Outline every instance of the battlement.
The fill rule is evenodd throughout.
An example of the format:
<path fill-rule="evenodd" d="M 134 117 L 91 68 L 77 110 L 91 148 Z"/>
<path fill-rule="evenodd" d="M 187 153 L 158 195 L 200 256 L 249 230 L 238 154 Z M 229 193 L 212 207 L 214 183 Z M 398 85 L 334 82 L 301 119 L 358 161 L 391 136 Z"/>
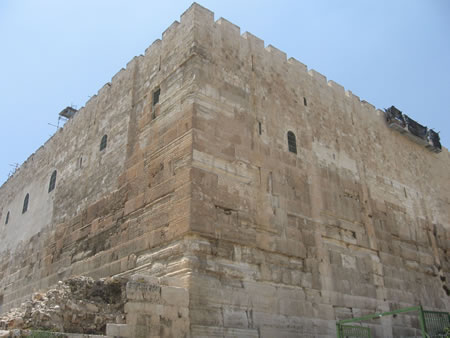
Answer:
<path fill-rule="evenodd" d="M 13 209 L 9 223 L 25 226 L 29 217 L 19 216 L 24 193 L 30 192 L 35 220 L 33 227 L 24 230 L 22 236 L 12 236 L 12 241 L 3 241 L 13 247 L 20 241 L 43 229 L 51 223 L 53 203 L 47 199 L 37 202 L 38 197 L 44 192 L 48 173 L 57 170 L 59 180 L 63 179 L 69 188 L 73 179 L 82 174 L 91 178 L 103 174 L 103 178 L 98 177 L 103 183 L 85 193 L 80 187 L 77 197 L 71 197 L 81 205 L 85 205 L 103 193 L 117 189 L 117 183 L 113 173 L 118 174 L 125 166 L 127 143 L 127 134 L 132 126 L 133 119 L 138 118 L 143 114 L 143 108 L 147 111 L 150 104 L 149 99 L 154 88 L 163 86 L 160 104 L 171 100 L 169 87 L 164 81 L 196 52 L 190 49 L 195 37 L 191 30 L 195 22 L 203 20 L 206 11 L 194 5 L 184 13 L 181 22 L 176 21 L 162 33 L 161 38 L 156 40 L 145 50 L 144 54 L 134 57 L 94 94 L 84 104 L 63 126 L 32 154 L 23 163 L 0 187 L 0 195 L 6 196 L 0 208 Z M 109 153 L 114 148 L 117 158 L 113 159 L 98 152 L 98 148 L 101 137 L 109 133 L 108 146 L 104 152 Z M 60 214 L 61 218 L 74 215 L 81 206 L 67 208 L 68 215 Z M 99 164 L 103 168 L 90 171 Z M 39 205 L 43 211 L 38 215 Z M 133 112 L 139 107 L 139 112 Z"/>
<path fill-rule="evenodd" d="M 233 43 L 243 56 L 250 53 L 251 57 L 246 59 L 253 69 L 258 67 L 257 62 L 252 56 L 263 58 L 260 63 L 269 63 L 277 69 L 282 68 L 288 73 L 298 74 L 298 76 L 309 75 L 318 85 L 333 91 L 344 100 L 349 98 L 358 102 L 366 108 L 362 111 L 382 117 L 381 110 L 368 102 L 361 99 L 351 91 L 346 89 L 341 85 L 332 80 L 327 80 L 326 76 L 313 69 L 308 69 L 307 65 L 304 64 L 293 57 L 288 58 L 287 54 L 270 44 L 266 46 L 263 40 L 249 32 L 240 33 L 240 27 L 221 17 L 215 21 L 213 12 L 195 2 L 180 16 L 180 21 L 175 21 L 161 34 L 161 39 L 157 39 L 146 49 L 144 54 L 133 58 L 129 63 L 116 74 L 112 76 L 111 81 L 106 83 L 97 93 L 93 94 L 85 104 L 78 111 L 76 118 L 80 118 L 88 107 L 93 107 L 97 105 L 99 96 L 104 96 L 113 88 L 120 87 L 123 81 L 130 77 L 131 70 L 141 57 L 148 58 L 161 58 L 166 41 L 171 41 L 180 31 L 185 31 L 187 27 L 202 26 L 209 27 L 210 31 L 216 31 L 222 38 L 222 43 Z M 40 149 L 46 146 L 47 141 L 37 152 L 31 155 L 24 163 L 25 164 L 28 160 L 37 155 Z M 77 119 L 72 119 L 66 123 L 65 128 L 69 127 Z M 161 59 L 158 66 L 161 69 Z M 446 151 L 449 152 L 445 147 L 441 147 Z"/>
<path fill-rule="evenodd" d="M 221 17 L 214 22 L 214 13 L 198 4 L 194 2 L 191 7 L 181 16 L 181 22 L 185 22 L 189 21 L 206 26 L 213 30 L 217 31 L 222 38 L 223 43 L 229 43 L 229 40 L 239 37 L 241 41 L 235 43 L 238 48 L 244 49 L 242 54 L 249 53 L 265 58 L 272 63 L 275 68 L 285 67 L 287 72 L 296 72 L 307 73 L 319 83 L 326 84 L 333 88 L 338 88 L 338 92 L 343 92 L 344 87 L 331 80 L 327 81 L 327 77 L 313 69 L 308 69 L 308 67 L 293 57 L 288 58 L 286 53 L 270 44 L 266 46 L 263 40 L 249 32 L 240 33 L 240 27 Z"/>
<path fill-rule="evenodd" d="M 287 74 L 291 73 L 296 74 L 301 77 L 307 74 L 314 82 L 324 90 L 328 90 L 334 93 L 343 100 L 351 99 L 361 105 L 363 112 L 376 117 L 381 121 L 383 116 L 382 110 L 356 95 L 351 91 L 346 89 L 341 85 L 332 80 L 327 80 L 327 77 L 314 69 L 310 69 L 304 64 L 293 57 L 288 57 L 286 53 L 282 51 L 270 44 L 266 46 L 263 40 L 255 36 L 249 32 L 240 33 L 240 27 L 221 17 L 214 21 L 214 13 L 198 4 L 194 2 L 189 9 L 182 16 L 182 22 L 195 22 L 196 25 L 203 26 L 205 31 L 209 34 L 216 33 L 220 38 L 219 44 L 235 46 L 237 55 L 250 65 L 250 69 L 257 69 L 260 64 L 269 64 L 276 69 L 282 69 Z M 200 37 L 207 33 L 197 33 Z"/>
<path fill-rule="evenodd" d="M 191 26 L 197 22 L 209 22 L 208 18 L 212 20 L 213 16 L 212 12 L 195 3 L 181 15 L 181 22 L 176 21 L 162 33 L 161 39 L 156 39 L 145 51 L 144 55 L 136 56 L 126 64 L 126 68 L 121 68 L 117 73 L 112 76 L 111 80 L 103 85 L 95 94 L 91 95 L 85 103 L 69 121 L 62 127 L 31 155 L 23 163 L 0 187 L 0 188 L 14 177 L 18 175 L 33 162 L 38 162 L 47 157 L 49 152 L 66 138 L 67 133 L 71 133 L 78 128 L 81 122 L 93 118 L 86 115 L 92 115 L 98 109 L 98 105 L 104 104 L 107 97 L 115 94 L 124 87 L 126 83 L 132 81 L 134 68 L 138 64 L 152 64 L 151 72 L 159 71 L 166 72 L 168 69 L 161 69 L 162 58 L 174 52 L 173 47 L 173 42 L 177 35 L 191 36 L 190 32 L 186 30 L 186 26 Z M 178 63 L 170 65 L 172 69 L 177 68 L 182 61 Z"/>

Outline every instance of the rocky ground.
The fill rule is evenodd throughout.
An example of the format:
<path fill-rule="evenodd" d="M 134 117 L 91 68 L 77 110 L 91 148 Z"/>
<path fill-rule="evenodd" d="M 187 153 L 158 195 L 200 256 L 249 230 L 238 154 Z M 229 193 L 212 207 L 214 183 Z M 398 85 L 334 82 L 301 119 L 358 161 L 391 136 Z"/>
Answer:
<path fill-rule="evenodd" d="M 36 293 L 18 308 L 13 309 L 0 317 L 0 329 L 4 330 L 21 329 L 30 329 L 90 334 L 105 334 L 106 323 L 125 323 L 124 306 L 126 299 L 126 279 L 102 279 L 96 281 L 88 277 L 75 277 L 67 280 L 58 282 L 57 286 L 44 293 Z"/>

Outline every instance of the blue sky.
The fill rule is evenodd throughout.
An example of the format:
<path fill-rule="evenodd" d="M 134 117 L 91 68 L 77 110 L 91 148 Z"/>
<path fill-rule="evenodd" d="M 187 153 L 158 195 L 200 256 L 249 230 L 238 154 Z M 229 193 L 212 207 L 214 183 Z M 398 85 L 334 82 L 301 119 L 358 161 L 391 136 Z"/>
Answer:
<path fill-rule="evenodd" d="M 450 0 L 343 0 L 279 1 L 255 0 L 204 0 L 199 3 L 215 12 L 215 19 L 223 17 L 241 27 L 241 33 L 248 31 L 297 59 L 335 81 L 378 108 L 384 108 L 394 105 L 419 122 L 440 132 L 442 145 L 450 147 Z M 6 180 L 11 169 L 10 164 L 21 163 L 44 143 L 57 129 L 48 124 L 56 124 L 59 111 L 72 104 L 79 108 L 136 55 L 143 54 L 145 49 L 175 20 L 190 6 L 191 1 L 97 0 L 0 0 L 0 184 Z"/>

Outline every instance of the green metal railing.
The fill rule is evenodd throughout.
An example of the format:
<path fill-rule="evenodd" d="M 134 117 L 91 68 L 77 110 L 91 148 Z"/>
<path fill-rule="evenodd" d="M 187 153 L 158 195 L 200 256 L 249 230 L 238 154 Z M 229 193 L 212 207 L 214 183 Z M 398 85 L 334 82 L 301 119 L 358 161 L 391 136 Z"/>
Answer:
<path fill-rule="evenodd" d="M 446 312 L 428 311 L 424 311 L 421 306 L 405 308 L 387 312 L 373 314 L 351 319 L 341 320 L 336 323 L 337 331 L 337 337 L 340 338 L 361 337 L 366 338 L 371 338 L 371 332 L 369 327 L 347 325 L 350 323 L 361 323 L 361 322 L 375 319 L 387 316 L 410 312 L 418 312 L 421 333 L 423 338 L 428 338 L 441 337 L 450 338 L 446 330 L 449 330 L 450 326 L 450 314 Z"/>
<path fill-rule="evenodd" d="M 445 312 L 429 311 L 423 311 L 423 313 L 425 324 L 426 333 L 431 337 L 450 337 L 450 334 L 445 332 L 446 329 L 450 329 L 450 314 Z"/>
<path fill-rule="evenodd" d="M 68 336 L 62 333 L 48 331 L 36 330 L 31 330 L 30 334 L 30 338 L 63 338 Z"/>
<path fill-rule="evenodd" d="M 341 331 L 340 332 L 337 337 L 354 337 L 371 338 L 371 333 L 370 328 L 361 326 L 342 325 L 337 329 Z"/>

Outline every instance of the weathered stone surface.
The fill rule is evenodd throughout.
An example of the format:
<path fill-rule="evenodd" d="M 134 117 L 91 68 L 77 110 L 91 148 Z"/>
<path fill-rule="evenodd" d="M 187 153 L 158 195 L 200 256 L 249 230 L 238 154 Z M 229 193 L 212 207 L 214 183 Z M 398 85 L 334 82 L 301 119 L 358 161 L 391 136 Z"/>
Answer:
<path fill-rule="evenodd" d="M 129 332 L 128 325 L 126 324 L 107 324 L 106 331 L 106 335 L 110 337 L 129 337 Z"/>
<path fill-rule="evenodd" d="M 335 335 L 335 319 L 420 304 L 429 309 L 446 310 L 450 309 L 450 207 L 450 157 L 447 149 L 436 155 L 386 126 L 383 113 L 316 71 L 291 58 L 247 32 L 241 36 L 238 27 L 221 18 L 215 22 L 213 13 L 195 4 L 140 56 L 135 58 L 106 85 L 0 189 L 0 221 L 11 211 L 10 223 L 0 225 L 0 306 L 5 311 L 21 303 L 29 296 L 73 275 L 88 275 L 95 278 L 136 275 L 127 286 L 126 323 L 129 337 L 174 336 L 277 336 L 330 337 Z M 385 336 L 414 334 L 418 321 L 392 319 L 373 323 L 374 333 Z M 55 167 L 58 172 L 56 189 L 48 194 L 47 182 Z M 24 194 L 30 193 L 30 210 L 21 215 Z M 295 134 L 296 153 L 289 150 L 287 132 Z M 103 134 L 108 134 L 107 151 L 99 152 L 99 141 Z M 153 102 L 154 92 L 160 90 L 159 103 Z M 77 302 L 67 305 L 77 311 Z"/>

